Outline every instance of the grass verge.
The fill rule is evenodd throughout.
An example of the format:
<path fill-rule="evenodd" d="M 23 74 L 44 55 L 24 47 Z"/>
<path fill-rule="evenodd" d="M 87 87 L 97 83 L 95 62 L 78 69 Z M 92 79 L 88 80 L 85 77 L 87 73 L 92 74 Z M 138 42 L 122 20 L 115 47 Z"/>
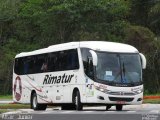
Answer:
<path fill-rule="evenodd" d="M 160 104 L 160 99 L 144 99 L 143 103 L 147 103 L 156 104 Z"/>
<path fill-rule="evenodd" d="M 0 104 L 0 109 L 29 109 L 30 107 L 30 105 L 26 104 L 28 105 L 24 104 Z"/>
<path fill-rule="evenodd" d="M 10 111 L 5 109 L 0 109 L 0 114 L 4 113 Z"/>
<path fill-rule="evenodd" d="M 156 93 L 152 94 L 144 93 L 144 96 L 160 96 L 160 93 Z"/>
<path fill-rule="evenodd" d="M 12 95 L 0 95 L 0 100 L 12 99 Z"/>

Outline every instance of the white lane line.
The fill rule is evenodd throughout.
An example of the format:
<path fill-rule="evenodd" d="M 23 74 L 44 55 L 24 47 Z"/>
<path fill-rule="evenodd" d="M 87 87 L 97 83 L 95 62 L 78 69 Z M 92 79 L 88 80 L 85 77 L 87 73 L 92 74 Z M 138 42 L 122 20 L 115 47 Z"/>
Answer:
<path fill-rule="evenodd" d="M 137 111 L 135 111 L 126 111 L 129 113 L 133 113 Z"/>
<path fill-rule="evenodd" d="M 46 112 L 42 112 L 42 114 L 49 114 L 54 112 L 52 111 L 44 111 Z M 40 114 L 41 114 L 41 113 L 40 112 Z"/>
<path fill-rule="evenodd" d="M 91 113 L 95 111 L 82 111 L 86 113 Z"/>
<path fill-rule="evenodd" d="M 151 110 L 150 113 L 160 113 L 160 111 L 158 110 Z"/>
<path fill-rule="evenodd" d="M 111 113 L 115 113 L 117 111 L 106 111 L 104 112 Z"/>
<path fill-rule="evenodd" d="M 60 113 L 66 114 L 76 112 L 74 111 L 64 111 Z"/>
<path fill-rule="evenodd" d="M 13 101 L 0 101 L 0 104 L 7 104 L 11 103 L 12 105 Z"/>

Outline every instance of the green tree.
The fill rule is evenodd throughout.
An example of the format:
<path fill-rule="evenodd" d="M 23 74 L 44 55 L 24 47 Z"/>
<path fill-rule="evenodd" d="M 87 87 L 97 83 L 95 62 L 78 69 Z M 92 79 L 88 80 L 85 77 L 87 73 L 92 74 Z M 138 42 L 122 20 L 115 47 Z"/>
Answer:
<path fill-rule="evenodd" d="M 29 39 L 32 40 L 32 39 L 36 40 L 40 40 L 40 42 L 44 45 L 52 44 L 56 43 L 69 42 L 67 41 L 89 40 L 94 37 L 92 37 L 92 35 L 96 36 L 94 38 L 98 40 L 102 39 L 105 40 L 109 40 L 114 39 L 114 41 L 117 41 L 122 40 L 123 31 L 125 26 L 127 22 L 126 23 L 125 19 L 128 14 L 128 2 L 121 0 L 99 0 L 101 1 L 93 0 L 67 0 L 63 1 L 59 0 L 28 0 L 24 5 L 21 10 L 19 14 L 20 18 L 24 21 L 28 21 L 28 22 L 25 28 L 26 30 L 31 32 Z"/>
<path fill-rule="evenodd" d="M 23 42 L 18 41 L 14 39 L 10 39 L 4 46 L 0 47 L 0 55 L 1 53 L 0 62 L 0 80 L 4 81 L 0 89 L 1 90 L 0 93 L 7 94 L 11 93 L 12 89 L 12 76 L 13 68 L 14 58 L 16 54 L 24 51 L 29 51 L 39 48 L 39 45 L 35 44 L 30 44 Z M 1 92 L 2 91 L 4 92 Z"/>
<path fill-rule="evenodd" d="M 10 37 L 14 34 L 13 24 L 13 20 L 14 21 L 16 17 L 18 12 L 17 9 L 17 5 L 19 4 L 19 0 L 0 0 L 0 45 L 3 45 L 3 43 L 7 42 Z"/>
<path fill-rule="evenodd" d="M 158 2 L 150 9 L 149 16 L 150 27 L 159 37 L 160 35 L 160 26 L 159 28 L 160 24 L 160 2 Z"/>
<path fill-rule="evenodd" d="M 144 72 L 144 78 L 145 88 L 150 92 L 158 92 L 160 88 L 160 68 L 160 35 L 159 20 L 160 13 L 159 6 L 159 2 L 155 0 L 1 0 L 0 3 L 0 69 L 0 79 L 6 81 L 4 86 L 2 86 L 4 89 L 4 93 L 11 91 L 11 85 L 6 83 L 11 82 L 13 60 L 15 55 L 23 51 L 28 51 L 48 46 L 52 44 L 62 43 L 72 41 L 95 40 L 102 40 L 120 42 L 127 43 L 132 45 L 136 47 L 141 52 L 145 54 L 147 58 L 147 68 Z"/>
<path fill-rule="evenodd" d="M 155 37 L 154 33 L 147 28 L 139 26 L 129 26 L 127 30 L 126 28 L 126 39 L 125 37 L 126 43 L 130 44 L 134 46 L 141 52 L 146 56 L 147 60 L 147 67 L 145 71 L 144 69 L 143 81 L 144 79 L 145 91 L 146 91 L 150 93 L 156 93 L 160 91 L 160 68 L 159 70 L 160 62 L 160 42 L 156 40 L 155 41 Z M 154 85 L 154 89 L 153 87 Z"/>
<path fill-rule="evenodd" d="M 130 14 L 129 18 L 128 18 L 131 23 L 139 25 L 146 26 L 147 28 L 148 24 L 148 12 L 149 12 L 151 7 L 155 4 L 155 0 L 129 0 L 130 2 L 129 1 L 130 5 Z"/>

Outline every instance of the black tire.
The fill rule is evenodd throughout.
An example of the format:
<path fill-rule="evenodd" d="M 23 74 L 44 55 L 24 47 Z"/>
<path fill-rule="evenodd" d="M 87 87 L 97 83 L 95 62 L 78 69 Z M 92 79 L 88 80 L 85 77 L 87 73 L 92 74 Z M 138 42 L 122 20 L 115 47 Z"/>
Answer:
<path fill-rule="evenodd" d="M 118 111 L 122 111 L 123 107 L 123 105 L 116 105 L 116 110 Z"/>
<path fill-rule="evenodd" d="M 111 107 L 111 105 L 107 105 L 106 107 L 106 111 L 108 111 Z"/>
<path fill-rule="evenodd" d="M 37 100 L 37 94 L 35 93 L 33 93 L 31 97 L 31 109 L 38 110 L 46 110 L 47 106 L 47 104 L 39 104 Z"/>
<path fill-rule="evenodd" d="M 75 106 L 75 110 L 79 110 L 78 111 L 83 109 L 83 106 L 81 102 L 80 95 L 79 91 L 76 91 L 75 96 L 74 94 L 73 102 Z"/>

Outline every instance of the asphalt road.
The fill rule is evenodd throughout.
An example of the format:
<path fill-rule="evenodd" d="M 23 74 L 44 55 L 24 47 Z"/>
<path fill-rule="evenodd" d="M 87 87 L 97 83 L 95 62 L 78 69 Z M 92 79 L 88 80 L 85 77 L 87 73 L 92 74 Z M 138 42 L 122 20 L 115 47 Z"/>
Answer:
<path fill-rule="evenodd" d="M 114 106 L 109 111 L 105 111 L 105 107 L 85 107 L 83 111 L 78 111 L 64 110 L 60 110 L 60 108 L 59 107 L 53 108 L 49 108 L 45 111 L 34 111 L 30 109 L 21 109 L 17 111 L 3 114 L 1 117 L 1 119 L 15 119 L 13 120 L 23 119 L 23 120 L 28 118 L 28 120 L 30 119 L 37 120 L 160 120 L 160 104 L 142 104 L 144 105 L 139 105 L 125 106 L 123 110 L 124 111 L 116 111 Z"/>

